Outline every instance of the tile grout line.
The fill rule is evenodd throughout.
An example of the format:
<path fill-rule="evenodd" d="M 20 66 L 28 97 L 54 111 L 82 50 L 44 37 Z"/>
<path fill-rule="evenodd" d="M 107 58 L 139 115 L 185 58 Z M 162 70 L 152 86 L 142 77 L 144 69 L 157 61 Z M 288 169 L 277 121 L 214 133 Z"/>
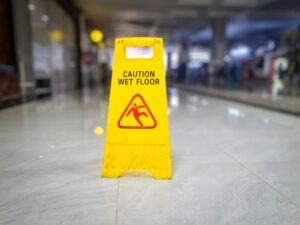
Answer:
<path fill-rule="evenodd" d="M 119 188 L 120 178 L 118 178 L 117 192 L 116 207 L 116 214 L 115 221 L 115 225 L 117 225 L 118 221 L 117 219 L 118 215 L 118 208 L 119 194 Z"/>
<path fill-rule="evenodd" d="M 221 150 L 223 152 L 227 155 L 233 159 L 237 162 L 243 167 L 258 178 L 260 180 L 268 186 L 274 191 L 278 194 L 285 198 L 285 199 L 293 205 L 297 207 L 299 209 L 300 209 L 300 205 L 299 205 L 284 194 L 282 193 L 274 187 L 268 182 L 264 179 L 251 169 L 244 164 L 239 160 L 231 154 L 226 152 L 227 151 Z"/>

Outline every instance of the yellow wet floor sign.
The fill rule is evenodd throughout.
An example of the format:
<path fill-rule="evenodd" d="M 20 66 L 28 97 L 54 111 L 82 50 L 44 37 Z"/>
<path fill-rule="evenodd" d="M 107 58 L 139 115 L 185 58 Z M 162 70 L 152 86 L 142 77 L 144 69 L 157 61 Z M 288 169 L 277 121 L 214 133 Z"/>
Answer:
<path fill-rule="evenodd" d="M 102 170 L 102 177 L 120 177 L 124 171 L 141 170 L 150 172 L 154 178 L 161 179 L 170 179 L 172 175 L 170 146 L 168 122 L 166 88 L 165 75 L 163 59 L 163 42 L 162 38 L 157 38 L 144 37 L 140 38 L 117 38 L 115 44 L 114 63 L 109 102 L 108 112 L 107 129 Z M 140 55 L 133 55 L 137 53 Z"/>

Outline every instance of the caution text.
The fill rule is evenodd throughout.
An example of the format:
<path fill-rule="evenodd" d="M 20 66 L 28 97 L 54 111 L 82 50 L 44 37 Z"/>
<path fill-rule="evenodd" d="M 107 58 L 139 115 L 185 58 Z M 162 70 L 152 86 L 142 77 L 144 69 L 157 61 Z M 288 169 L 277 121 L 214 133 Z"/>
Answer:
<path fill-rule="evenodd" d="M 149 71 L 123 71 L 123 75 L 122 73 L 123 78 L 119 78 L 118 80 L 118 84 L 121 85 L 134 85 L 132 84 L 139 85 L 159 85 L 159 79 L 155 77 L 155 71 L 153 70 Z"/>

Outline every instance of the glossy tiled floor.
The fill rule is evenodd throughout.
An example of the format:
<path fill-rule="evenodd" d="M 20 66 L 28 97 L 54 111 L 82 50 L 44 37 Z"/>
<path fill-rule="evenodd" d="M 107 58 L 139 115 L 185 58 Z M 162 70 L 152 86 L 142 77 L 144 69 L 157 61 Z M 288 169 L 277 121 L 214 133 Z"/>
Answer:
<path fill-rule="evenodd" d="M 104 91 L 95 93 L 87 93 L 83 95 L 59 96 L 50 101 L 35 102 L 0 111 L 0 224 L 7 225 L 15 224 L 30 225 L 58 224 L 105 225 L 121 224 L 136 225 L 192 225 L 300 225 L 300 118 L 226 101 L 180 92 L 175 89 L 170 89 L 169 105 L 170 125 L 174 173 L 173 179 L 169 181 L 154 180 L 147 177 L 123 177 L 119 179 L 103 179 L 99 178 L 102 159 L 104 135 L 95 135 L 94 128 L 98 126 L 105 127 L 107 98 Z"/>
<path fill-rule="evenodd" d="M 174 84 L 184 90 L 195 92 L 197 93 L 211 96 L 215 96 L 219 98 L 231 100 L 261 107 L 269 109 L 274 109 L 278 111 L 284 112 L 300 116 L 300 100 L 299 96 L 277 95 L 273 96 L 272 94 L 265 91 L 258 91 L 260 90 L 250 92 L 243 90 L 234 90 L 222 89 L 200 86 L 202 85 L 192 85 Z"/>

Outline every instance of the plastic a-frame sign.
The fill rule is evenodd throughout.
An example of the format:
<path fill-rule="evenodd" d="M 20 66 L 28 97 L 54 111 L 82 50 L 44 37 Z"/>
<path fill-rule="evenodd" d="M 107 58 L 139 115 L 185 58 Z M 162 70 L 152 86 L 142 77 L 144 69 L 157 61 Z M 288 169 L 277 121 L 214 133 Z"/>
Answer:
<path fill-rule="evenodd" d="M 107 129 L 102 170 L 102 177 L 113 178 L 120 177 L 124 171 L 149 171 L 154 179 L 171 179 L 172 175 L 170 145 L 168 122 L 167 103 L 165 74 L 163 60 L 163 42 L 162 38 L 150 37 L 137 37 L 135 38 L 122 38 L 116 39 L 115 45 L 114 62 L 108 110 Z M 135 56 L 130 53 L 129 49 L 134 49 L 144 57 Z M 151 52 L 150 56 L 144 53 Z"/>

